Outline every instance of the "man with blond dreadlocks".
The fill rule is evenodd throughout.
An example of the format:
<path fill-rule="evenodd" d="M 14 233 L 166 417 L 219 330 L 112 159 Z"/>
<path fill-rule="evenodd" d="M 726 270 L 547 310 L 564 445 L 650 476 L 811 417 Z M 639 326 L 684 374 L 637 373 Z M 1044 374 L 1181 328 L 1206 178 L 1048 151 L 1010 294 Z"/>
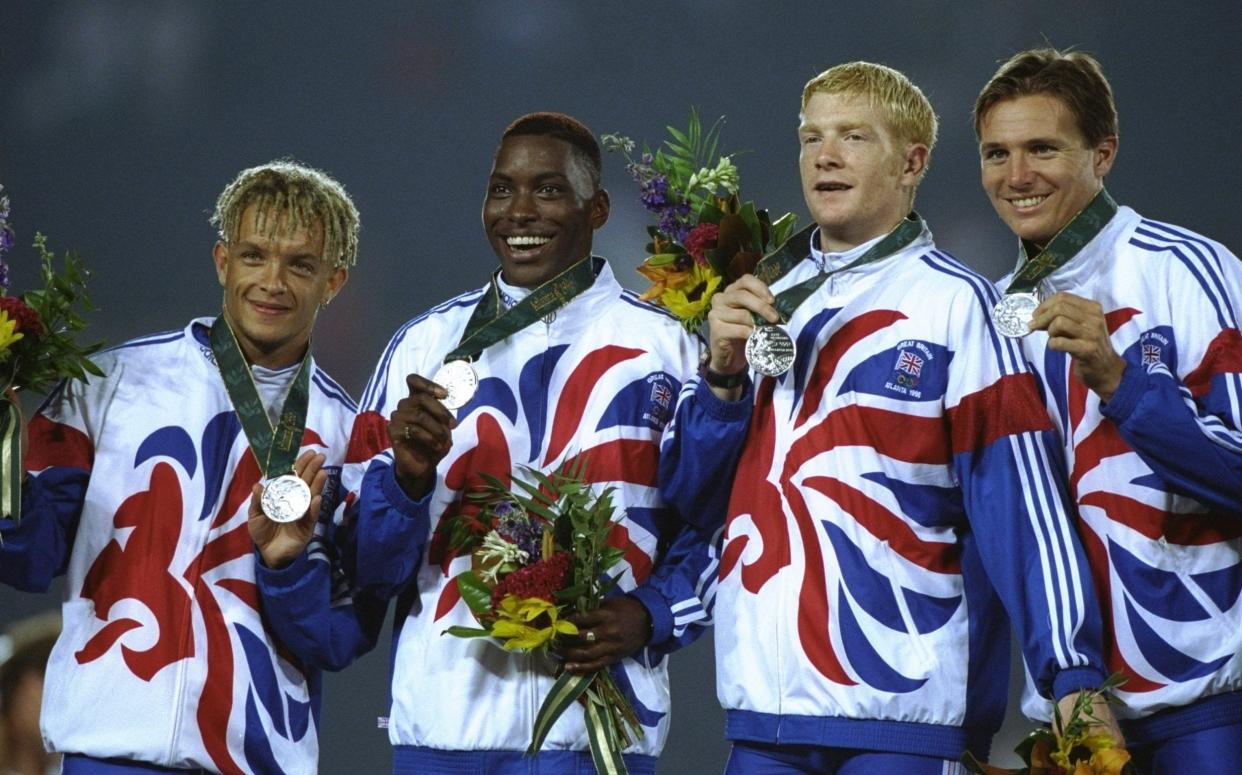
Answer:
<path fill-rule="evenodd" d="M 319 667 L 299 661 L 267 631 L 258 606 L 255 563 L 278 566 L 286 546 L 314 529 L 346 448 L 355 403 L 314 364 L 308 349 L 317 312 L 340 291 L 357 254 L 358 212 L 341 185 L 321 171 L 284 160 L 243 171 L 220 195 L 212 221 L 219 235 L 212 254 L 225 299 L 220 317 L 193 319 L 184 329 L 137 338 L 94 358 L 106 377 L 61 384 L 29 424 L 21 523 L 0 522 L 0 580 L 25 590 L 46 591 L 54 574 L 67 574 L 64 627 L 48 665 L 41 732 L 49 749 L 63 753 L 66 775 L 169 772 L 224 773 L 316 773 Z M 264 549 L 255 561 L 251 533 Z"/>

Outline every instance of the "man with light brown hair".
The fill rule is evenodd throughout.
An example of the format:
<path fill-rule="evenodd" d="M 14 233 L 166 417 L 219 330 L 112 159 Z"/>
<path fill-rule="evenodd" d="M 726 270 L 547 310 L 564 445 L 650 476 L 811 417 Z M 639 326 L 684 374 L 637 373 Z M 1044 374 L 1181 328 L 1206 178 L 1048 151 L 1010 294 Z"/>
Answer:
<path fill-rule="evenodd" d="M 1242 534 L 1242 347 L 1237 313 L 1242 300 L 1242 265 L 1226 247 L 1186 229 L 1150 220 L 1115 202 L 1103 186 L 1119 151 L 1118 119 L 1111 88 L 1097 61 L 1086 53 L 1039 49 L 1019 53 L 1003 64 L 978 96 L 973 116 L 980 144 L 982 184 L 998 214 L 1019 238 L 1018 267 L 999 284 L 1007 292 L 996 312 L 1043 380 L 1049 411 L 1065 453 L 1080 533 L 1103 606 L 1108 669 L 1127 678 L 1117 693 L 1123 704 L 1117 712 L 1139 772 L 1202 774 L 1236 772 L 1242 757 Z M 1027 713 L 1048 712 L 1028 696 Z"/>
<path fill-rule="evenodd" d="M 727 711 L 727 736 L 734 741 L 729 773 L 951 773 L 966 749 L 984 757 L 1002 718 L 1007 694 L 1009 613 L 1029 669 L 1042 693 L 1062 699 L 1103 681 L 1098 619 L 1082 552 L 1067 521 L 1055 442 L 1034 381 L 1014 346 L 997 335 L 988 314 L 997 297 L 991 284 L 936 247 L 924 221 L 911 209 L 936 137 L 937 119 L 925 96 L 905 75 L 882 65 L 854 61 L 825 71 L 804 88 L 798 131 L 803 192 L 814 223 L 714 299 L 709 322 L 710 360 L 679 408 L 666 488 L 682 513 L 724 516 L 716 621 L 718 694 Z M 714 504 L 702 491 L 703 480 L 735 482 Z"/>

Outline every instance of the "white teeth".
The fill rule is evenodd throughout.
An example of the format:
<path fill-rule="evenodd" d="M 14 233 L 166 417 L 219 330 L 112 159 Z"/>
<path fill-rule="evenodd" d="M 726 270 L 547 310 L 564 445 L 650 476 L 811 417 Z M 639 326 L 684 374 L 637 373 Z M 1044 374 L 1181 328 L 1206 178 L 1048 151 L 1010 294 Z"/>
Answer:
<path fill-rule="evenodd" d="M 506 243 L 511 247 L 517 248 L 534 247 L 540 246 L 550 242 L 551 237 L 533 236 L 512 236 L 505 239 Z"/>
<path fill-rule="evenodd" d="M 1047 195 L 1042 195 L 1018 199 L 1010 200 L 1013 205 L 1019 208 L 1031 207 L 1036 205 L 1043 201 L 1047 198 Z"/>

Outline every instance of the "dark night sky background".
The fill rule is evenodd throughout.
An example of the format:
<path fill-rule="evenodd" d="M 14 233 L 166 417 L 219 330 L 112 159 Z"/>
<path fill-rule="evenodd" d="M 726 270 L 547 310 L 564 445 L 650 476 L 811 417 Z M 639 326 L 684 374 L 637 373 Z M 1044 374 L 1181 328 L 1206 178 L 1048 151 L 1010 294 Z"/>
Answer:
<path fill-rule="evenodd" d="M 978 158 L 968 114 L 974 97 L 1000 61 L 1018 50 L 1046 43 L 1083 49 L 1098 55 L 1113 83 L 1121 118 L 1120 154 L 1108 185 L 1115 198 L 1147 215 L 1205 233 L 1239 250 L 1242 231 L 1231 189 L 1242 169 L 1236 127 L 1242 95 L 1242 11 L 1237 3 L 1075 2 L 741 2 L 737 0 L 598 2 L 265 2 L 166 0 L 5 0 L 0 6 L 0 181 L 11 200 L 20 247 L 8 257 L 17 289 L 36 280 L 30 238 L 41 229 L 56 249 L 76 248 L 94 270 L 92 332 L 113 343 L 217 311 L 220 290 L 209 262 L 214 235 L 206 222 L 217 194 L 240 168 L 291 155 L 334 173 L 352 193 L 363 217 L 360 262 L 343 294 L 320 319 L 315 345 L 318 361 L 357 396 L 388 337 L 401 323 L 440 300 L 482 283 L 494 261 L 480 228 L 479 211 L 495 142 L 509 119 L 535 109 L 573 113 L 595 130 L 659 142 L 665 124 L 683 125 L 691 104 L 707 119 L 726 114 L 723 148 L 738 151 L 744 196 L 777 213 L 793 210 L 806 222 L 797 177 L 796 113 L 802 83 L 828 66 L 857 58 L 901 69 L 925 90 L 941 118 L 941 135 L 917 204 L 943 247 L 993 278 L 1007 271 L 1016 247 L 978 186 Z M 326 685 L 322 773 L 388 772 L 389 746 L 374 718 L 386 713 L 387 643 Z M 667 773 L 718 772 L 727 752 L 713 686 L 710 642 L 701 642 L 674 659 L 674 731 L 660 770 Z M 596 251 L 610 257 L 621 280 L 637 290 L 647 219 L 619 157 L 605 157 L 605 183 L 614 200 L 611 220 L 597 236 Z M 0 624 L 56 604 L 56 593 L 38 597 L 2 590 Z"/>

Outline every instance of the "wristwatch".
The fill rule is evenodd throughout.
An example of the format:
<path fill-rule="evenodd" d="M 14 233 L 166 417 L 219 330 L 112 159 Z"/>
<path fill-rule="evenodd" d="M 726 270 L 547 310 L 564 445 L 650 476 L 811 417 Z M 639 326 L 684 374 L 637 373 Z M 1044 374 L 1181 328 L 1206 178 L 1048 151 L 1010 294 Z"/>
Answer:
<path fill-rule="evenodd" d="M 726 374 L 714 371 L 709 366 L 705 365 L 700 368 L 700 374 L 703 380 L 710 386 L 725 389 L 732 389 L 740 387 L 744 385 L 748 377 L 748 371 L 744 369 L 738 372 L 731 374 Z"/>

